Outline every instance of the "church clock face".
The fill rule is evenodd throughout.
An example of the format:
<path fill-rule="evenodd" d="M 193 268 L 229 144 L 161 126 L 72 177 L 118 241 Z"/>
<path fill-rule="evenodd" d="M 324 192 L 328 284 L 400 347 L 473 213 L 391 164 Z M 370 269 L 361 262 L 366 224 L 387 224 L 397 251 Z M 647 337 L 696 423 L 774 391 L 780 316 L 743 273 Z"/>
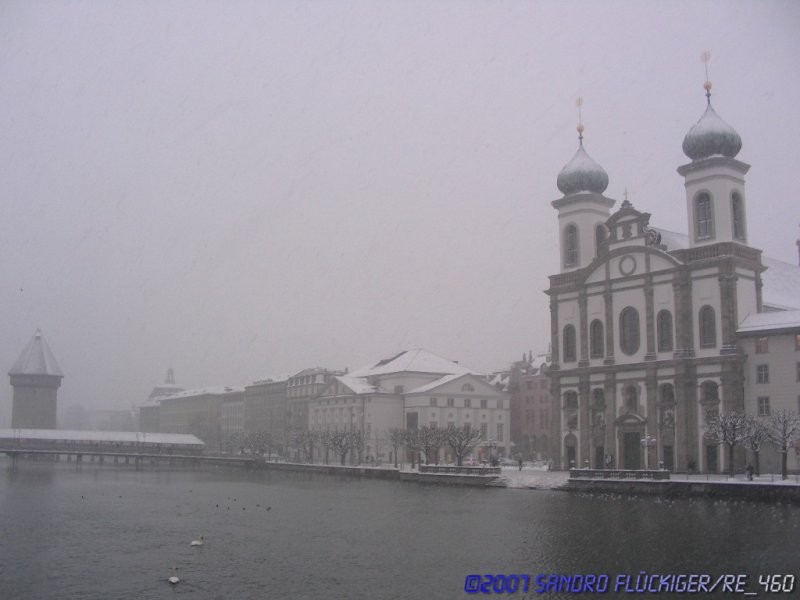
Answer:
<path fill-rule="evenodd" d="M 636 272 L 637 264 L 636 259 L 630 255 L 625 255 L 620 259 L 618 267 L 620 273 L 624 276 L 629 276 Z"/>

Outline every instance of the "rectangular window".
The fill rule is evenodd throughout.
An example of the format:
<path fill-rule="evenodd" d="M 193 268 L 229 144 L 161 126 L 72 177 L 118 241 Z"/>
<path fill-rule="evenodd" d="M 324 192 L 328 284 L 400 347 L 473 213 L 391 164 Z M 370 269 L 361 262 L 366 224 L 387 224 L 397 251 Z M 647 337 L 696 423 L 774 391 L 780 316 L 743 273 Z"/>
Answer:
<path fill-rule="evenodd" d="M 528 390 L 532 390 L 533 388 L 533 381 L 529 380 L 527 382 L 527 388 Z"/>
<path fill-rule="evenodd" d="M 482 409 L 486 409 L 487 407 L 487 400 L 485 399 L 481 399 L 480 402 L 480 408 Z"/>
<path fill-rule="evenodd" d="M 758 400 L 758 416 L 770 416 L 770 406 L 769 397 L 758 397 L 757 402 Z"/>
<path fill-rule="evenodd" d="M 756 369 L 757 383 L 760 384 L 764 384 L 769 383 L 769 365 L 757 365 Z"/>
<path fill-rule="evenodd" d="M 447 401 L 447 407 L 451 408 L 454 407 L 454 399 L 452 398 L 448 398 Z"/>
<path fill-rule="evenodd" d="M 471 408 L 471 400 L 472 399 L 466 398 L 464 400 L 464 407 L 467 408 Z"/>
<path fill-rule="evenodd" d="M 504 409 L 503 400 L 500 399 L 498 400 L 497 401 L 497 409 Z M 800 369 L 800 363 L 799 362 L 798 368 Z M 800 370 L 798 371 L 800 374 Z"/>
<path fill-rule="evenodd" d="M 488 427 L 487 423 L 482 423 L 480 427 L 481 435 L 481 439 L 486 440 L 488 437 Z"/>
<path fill-rule="evenodd" d="M 398 394 L 402 394 L 404 391 L 404 387 L 401 385 L 398 385 L 394 386 L 394 392 Z"/>
<path fill-rule="evenodd" d="M 755 353 L 759 354 L 763 354 L 768 353 L 768 337 L 757 337 L 755 341 Z"/>
<path fill-rule="evenodd" d="M 437 398 L 435 397 L 431 397 L 430 400 L 430 406 L 432 407 L 436 407 L 437 405 Z"/>
<path fill-rule="evenodd" d="M 500 442 L 504 441 L 504 424 L 500 423 L 496 425 L 497 431 L 497 441 Z"/>

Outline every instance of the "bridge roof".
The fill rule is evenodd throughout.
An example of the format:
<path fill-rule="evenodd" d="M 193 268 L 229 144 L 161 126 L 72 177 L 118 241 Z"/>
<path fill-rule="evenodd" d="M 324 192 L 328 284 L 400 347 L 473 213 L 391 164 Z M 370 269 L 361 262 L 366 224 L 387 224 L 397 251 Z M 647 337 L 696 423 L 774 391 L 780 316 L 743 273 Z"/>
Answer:
<path fill-rule="evenodd" d="M 190 434 L 164 433 L 117 432 L 109 431 L 73 430 L 14 429 L 0 429 L 0 441 L 24 439 L 30 440 L 71 441 L 79 441 L 105 443 L 122 442 L 133 443 L 162 444 L 190 446 L 204 446 L 204 442 L 195 436 Z"/>

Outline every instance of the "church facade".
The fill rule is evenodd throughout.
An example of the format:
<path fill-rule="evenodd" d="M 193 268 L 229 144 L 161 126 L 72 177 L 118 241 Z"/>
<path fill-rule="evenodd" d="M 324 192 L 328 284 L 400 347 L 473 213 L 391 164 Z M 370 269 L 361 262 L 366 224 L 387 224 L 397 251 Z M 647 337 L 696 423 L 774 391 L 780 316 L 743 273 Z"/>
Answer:
<path fill-rule="evenodd" d="M 583 128 L 579 125 L 579 151 L 563 169 L 556 182 L 563 195 L 551 203 L 558 213 L 561 272 L 550 277 L 551 340 L 552 362 L 550 370 L 553 411 L 554 465 L 563 468 L 586 466 L 634 469 L 664 467 L 673 470 L 694 469 L 713 472 L 726 468 L 724 452 L 705 438 L 705 416 L 710 413 L 745 412 L 745 354 L 737 344 L 737 327 L 744 317 L 764 310 L 761 250 L 748 246 L 745 181 L 749 165 L 736 159 L 741 146 L 740 136 L 713 111 L 708 82 L 706 111 L 686 135 L 682 148 L 691 161 L 677 169 L 685 182 L 688 238 L 650 227 L 650 214 L 637 210 L 626 198 L 612 215 L 615 201 L 603 195 L 609 176 L 583 149 Z"/>

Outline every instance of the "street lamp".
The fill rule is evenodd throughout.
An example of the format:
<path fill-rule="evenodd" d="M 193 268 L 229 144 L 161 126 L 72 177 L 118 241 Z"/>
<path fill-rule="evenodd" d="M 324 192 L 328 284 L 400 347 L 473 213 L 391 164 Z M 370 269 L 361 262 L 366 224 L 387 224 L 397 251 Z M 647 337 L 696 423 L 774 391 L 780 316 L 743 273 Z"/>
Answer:
<path fill-rule="evenodd" d="M 492 439 L 490 439 L 489 442 L 488 446 L 489 450 L 489 466 L 494 466 L 493 460 L 494 450 L 497 446 L 496 442 Z"/>
<path fill-rule="evenodd" d="M 647 434 L 641 438 L 640 442 L 645 450 L 645 466 L 646 470 L 649 470 L 649 452 L 651 447 L 655 446 L 656 442 L 656 438 Z"/>

